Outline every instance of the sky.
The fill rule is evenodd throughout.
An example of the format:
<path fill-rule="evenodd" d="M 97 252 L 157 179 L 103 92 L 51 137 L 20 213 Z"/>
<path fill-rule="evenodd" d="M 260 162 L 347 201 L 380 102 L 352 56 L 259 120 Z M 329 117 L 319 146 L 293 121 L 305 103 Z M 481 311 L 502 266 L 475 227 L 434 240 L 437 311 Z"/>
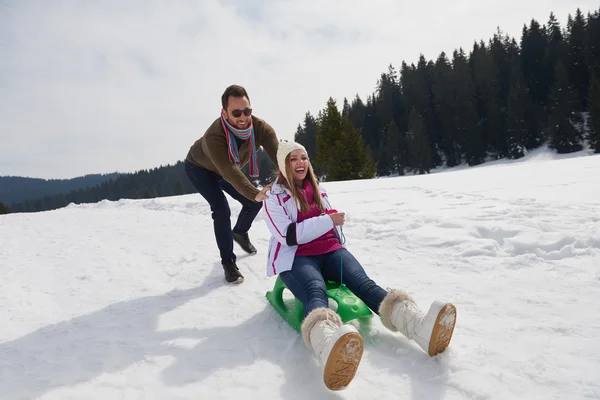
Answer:
<path fill-rule="evenodd" d="M 143 1 L 90 1 L 0 0 L 0 176 L 10 175 L 62 180 L 92 173 L 133 172 L 183 160 L 192 144 L 220 114 L 220 95 L 230 83 L 246 86 L 255 114 L 272 125 L 280 138 L 291 139 L 307 111 L 316 115 L 331 96 L 341 105 L 344 98 L 366 97 L 374 92 L 378 79 L 390 64 L 398 70 L 402 62 L 416 63 L 421 53 L 428 59 L 434 59 L 443 51 L 449 54 L 461 47 L 468 51 L 475 41 L 490 39 L 498 28 L 518 40 L 523 26 L 533 18 L 544 24 L 552 11 L 564 27 L 568 15 L 581 8 L 584 13 L 598 9 L 595 1 L 564 2 L 556 0 L 465 2 L 434 1 L 405 3 L 388 0 L 354 1 L 307 0 L 302 2 L 261 0 Z"/>

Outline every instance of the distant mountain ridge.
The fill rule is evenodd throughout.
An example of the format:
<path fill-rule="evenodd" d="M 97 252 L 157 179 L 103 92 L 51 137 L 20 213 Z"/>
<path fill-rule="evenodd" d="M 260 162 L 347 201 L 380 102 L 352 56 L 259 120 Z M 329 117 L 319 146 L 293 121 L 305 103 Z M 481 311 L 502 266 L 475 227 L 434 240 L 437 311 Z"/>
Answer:
<path fill-rule="evenodd" d="M 98 185 L 111 179 L 115 179 L 123 174 L 117 172 L 105 174 L 91 174 L 69 179 L 47 179 L 12 176 L 0 176 L 0 202 L 6 205 L 55 195 Z"/>
<path fill-rule="evenodd" d="M 124 198 L 135 199 L 163 197 L 187 194 L 198 193 L 186 175 L 183 161 L 179 160 L 173 165 L 169 164 L 149 169 L 140 170 L 134 173 L 127 173 L 100 175 L 96 175 L 96 180 L 101 179 L 100 183 L 92 184 L 93 180 L 78 180 L 82 184 L 88 184 L 84 187 L 61 191 L 51 195 L 40 196 L 17 202 L 5 203 L 0 196 L 0 204 L 4 203 L 9 213 L 28 212 L 34 212 L 52 210 L 64 207 L 71 203 L 79 204 L 86 203 L 95 203 L 103 200 L 116 201 Z M 272 179 L 273 164 L 262 149 L 257 152 L 260 169 L 260 177 L 251 179 L 255 184 L 260 183 L 264 185 Z M 248 175 L 248 164 L 242 168 L 242 172 L 250 179 Z M 4 182 L 0 179 L 0 185 Z"/>

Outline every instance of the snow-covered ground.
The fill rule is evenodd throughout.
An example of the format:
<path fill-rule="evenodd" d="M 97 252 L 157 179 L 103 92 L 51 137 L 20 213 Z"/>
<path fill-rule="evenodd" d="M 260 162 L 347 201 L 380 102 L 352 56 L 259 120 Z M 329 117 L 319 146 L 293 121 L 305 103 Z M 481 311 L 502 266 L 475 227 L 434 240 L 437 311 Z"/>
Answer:
<path fill-rule="evenodd" d="M 358 325 L 365 340 L 365 353 L 354 382 L 343 392 L 329 392 L 322 383 L 322 370 L 301 339 L 274 311 L 264 296 L 276 279 L 264 276 L 268 231 L 260 215 L 250 233 L 260 253 L 250 257 L 239 252 L 239 265 L 247 280 L 239 286 L 225 284 L 214 242 L 209 208 L 199 195 L 135 201 L 101 202 L 48 212 L 0 216 L 0 399 L 5 400 L 28 399 L 413 399 L 600 399 L 600 155 L 555 160 L 540 152 L 518 163 L 498 162 L 475 168 L 463 168 L 427 175 L 348 182 L 326 183 L 334 207 L 348 214 L 344 230 L 348 247 L 381 286 L 408 289 L 425 309 L 436 297 L 450 300 L 458 307 L 457 325 L 448 351 L 431 359 L 416 344 L 386 330 L 377 317 Z M 240 205 L 232 201 L 234 218 Z"/>

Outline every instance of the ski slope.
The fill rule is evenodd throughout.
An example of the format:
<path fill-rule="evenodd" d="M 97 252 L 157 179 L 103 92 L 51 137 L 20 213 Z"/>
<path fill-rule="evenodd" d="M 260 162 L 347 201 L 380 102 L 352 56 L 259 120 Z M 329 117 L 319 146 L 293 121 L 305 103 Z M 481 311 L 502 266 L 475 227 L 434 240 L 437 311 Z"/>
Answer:
<path fill-rule="evenodd" d="M 377 317 L 358 326 L 365 340 L 365 353 L 356 377 L 347 390 L 330 393 L 322 383 L 322 370 L 299 336 L 275 312 L 264 297 L 276 279 L 265 277 L 268 231 L 261 214 L 250 232 L 259 254 L 247 257 L 236 247 L 245 283 L 235 286 L 225 284 L 213 235 L 209 208 L 199 195 L 74 205 L 47 213 L 0 215 L 0 400 L 34 399 L 53 400 L 84 399 L 410 399 L 414 400 L 463 399 L 600 399 L 600 155 L 559 158 L 539 152 L 517 163 L 498 162 L 474 168 L 458 168 L 433 174 L 325 184 L 335 208 L 348 214 L 344 231 L 348 247 L 380 286 L 407 289 L 425 310 L 436 297 L 446 299 L 458 306 L 457 325 L 449 349 L 431 359 L 413 342 L 386 330 Z M 234 218 L 240 205 L 231 201 Z"/>

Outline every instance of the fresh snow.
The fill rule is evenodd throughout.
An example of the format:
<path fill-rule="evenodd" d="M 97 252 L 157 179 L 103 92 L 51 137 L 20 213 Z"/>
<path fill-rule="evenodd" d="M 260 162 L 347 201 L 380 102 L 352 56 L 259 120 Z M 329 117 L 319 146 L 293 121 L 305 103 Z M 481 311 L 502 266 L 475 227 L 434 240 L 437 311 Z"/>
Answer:
<path fill-rule="evenodd" d="M 102 201 L 96 204 L 72 205 L 56 211 L 0 216 L 0 398 L 4 400 L 29 399 L 393 399 L 600 399 L 600 156 L 583 154 L 560 159 L 542 150 L 518 162 L 496 162 L 473 168 L 460 167 L 426 175 L 325 183 L 335 208 L 348 213 L 344 230 L 349 250 L 362 262 L 370 276 L 383 287 L 407 289 L 425 311 L 436 297 L 453 302 L 457 308 L 457 324 L 450 347 L 442 354 L 430 359 L 415 343 L 385 329 L 378 318 L 357 325 L 365 340 L 365 352 L 355 380 L 343 392 L 328 392 L 322 381 L 322 369 L 299 335 L 280 318 L 264 297 L 276 279 L 265 277 L 268 231 L 261 214 L 249 233 L 260 253 L 247 257 L 236 247 L 245 283 L 234 286 L 225 284 L 213 236 L 210 210 L 199 194 L 144 200 Z M 233 220 L 240 205 L 230 199 Z"/>

